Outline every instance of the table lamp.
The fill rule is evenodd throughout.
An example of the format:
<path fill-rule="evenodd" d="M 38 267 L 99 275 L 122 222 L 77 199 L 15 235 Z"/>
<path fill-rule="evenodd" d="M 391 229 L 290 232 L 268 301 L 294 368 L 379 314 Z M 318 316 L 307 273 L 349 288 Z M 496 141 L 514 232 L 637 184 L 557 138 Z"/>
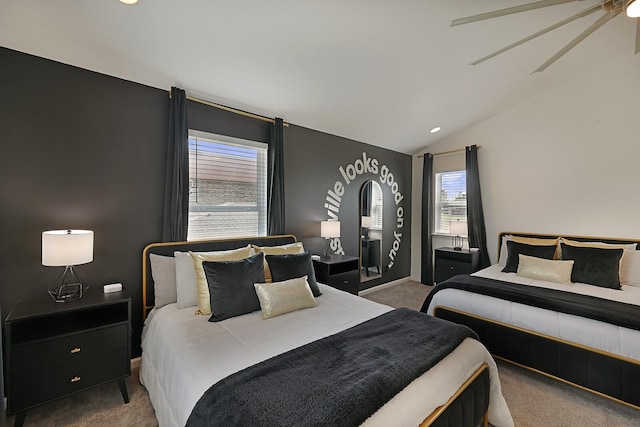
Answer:
<path fill-rule="evenodd" d="M 467 235 L 467 221 L 455 220 L 457 221 L 451 221 L 449 227 L 449 233 L 453 235 L 452 240 L 452 245 L 454 250 L 461 250 L 463 245 L 463 235 Z"/>
<path fill-rule="evenodd" d="M 321 221 L 321 231 L 320 233 L 321 237 L 328 238 L 327 243 L 323 253 L 323 257 L 332 257 L 335 252 L 331 247 L 331 239 L 336 237 L 340 237 L 340 222 L 335 220 L 328 220 L 326 221 Z"/>
<path fill-rule="evenodd" d="M 369 237 L 369 230 L 373 225 L 373 217 L 369 216 L 362 216 L 361 219 L 361 225 L 364 239 Z"/>
<path fill-rule="evenodd" d="M 55 302 L 66 302 L 80 299 L 88 288 L 74 269 L 74 266 L 91 262 L 93 261 L 93 248 L 94 232 L 89 230 L 50 230 L 42 233 L 42 266 L 65 266 L 64 270 L 47 290 Z"/>

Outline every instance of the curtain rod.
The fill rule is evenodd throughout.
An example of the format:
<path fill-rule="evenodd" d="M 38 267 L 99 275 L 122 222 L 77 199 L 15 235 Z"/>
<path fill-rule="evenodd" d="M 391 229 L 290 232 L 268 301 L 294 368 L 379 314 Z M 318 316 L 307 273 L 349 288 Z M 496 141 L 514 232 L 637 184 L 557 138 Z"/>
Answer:
<path fill-rule="evenodd" d="M 256 114 L 237 109 L 220 104 L 215 103 L 205 100 L 191 96 L 186 96 L 186 99 L 192 101 L 216 108 L 244 116 L 275 124 L 275 120 L 271 118 Z M 289 123 L 283 121 L 283 127 L 288 127 Z M 171 92 L 169 92 L 169 97 L 171 97 Z"/>
<path fill-rule="evenodd" d="M 438 153 L 431 154 L 432 156 L 436 156 L 450 154 L 459 152 L 463 152 L 466 150 L 466 146 L 465 148 L 451 150 Z M 416 156 L 419 158 L 423 158 L 424 156 L 424 154 Z M 478 144 L 477 149 L 479 149 L 482 147 L 479 145 Z"/>

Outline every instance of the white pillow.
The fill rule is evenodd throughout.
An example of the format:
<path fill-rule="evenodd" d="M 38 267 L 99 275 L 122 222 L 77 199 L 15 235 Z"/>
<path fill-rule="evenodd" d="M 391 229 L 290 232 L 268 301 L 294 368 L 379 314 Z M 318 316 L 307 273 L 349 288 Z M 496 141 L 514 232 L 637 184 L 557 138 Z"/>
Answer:
<path fill-rule="evenodd" d="M 571 284 L 571 277 L 574 261 L 572 260 L 550 260 L 519 254 L 519 262 L 516 275 L 534 279 L 563 284 Z"/>
<path fill-rule="evenodd" d="M 182 252 L 176 251 L 174 254 L 176 262 L 176 273 L 177 305 L 180 309 L 198 305 L 197 279 L 193 260 L 189 252 Z M 216 255 L 236 251 L 237 250 L 224 251 L 195 252 L 199 255 Z M 244 249 L 244 247 L 239 249 Z"/>
<path fill-rule="evenodd" d="M 175 258 L 170 256 L 163 256 L 151 253 L 149 256 L 152 277 L 154 284 L 155 307 L 159 308 L 170 303 L 175 303 L 177 300 L 176 273 L 176 265 Z"/>
<path fill-rule="evenodd" d="M 621 285 L 640 286 L 640 251 L 636 250 L 632 250 L 624 249 L 623 257 L 621 261 L 620 278 Z"/>
<path fill-rule="evenodd" d="M 498 263 L 501 267 L 505 267 L 506 265 L 508 255 L 507 242 L 507 241 L 511 240 L 511 235 L 503 235 L 501 245 Z"/>

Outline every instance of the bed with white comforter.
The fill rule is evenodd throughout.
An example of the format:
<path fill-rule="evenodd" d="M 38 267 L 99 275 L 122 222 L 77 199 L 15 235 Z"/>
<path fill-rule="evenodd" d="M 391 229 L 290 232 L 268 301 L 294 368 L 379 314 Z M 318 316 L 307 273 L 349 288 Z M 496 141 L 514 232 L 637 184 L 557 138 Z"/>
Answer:
<path fill-rule="evenodd" d="M 149 392 L 160 426 L 184 426 L 196 402 L 210 386 L 228 375 L 266 359 L 294 348 L 338 332 L 391 310 L 389 307 L 319 284 L 322 295 L 317 298 L 318 306 L 310 309 L 299 310 L 263 321 L 258 311 L 216 323 L 208 322 L 206 316 L 195 315 L 193 307 L 180 309 L 173 303 L 152 311 L 145 322 L 142 340 L 143 349 L 140 378 Z M 485 348 L 476 340 L 466 339 L 461 345 L 433 368 L 415 380 L 365 422 L 366 426 L 417 426 L 438 407 L 447 401 L 482 363 L 487 363 L 490 371 L 490 389 L 489 422 L 496 426 L 512 426 L 513 422 L 502 395 L 495 362 Z"/>
<path fill-rule="evenodd" d="M 583 316 L 527 304 L 489 295 L 484 291 L 474 292 L 472 284 L 467 290 L 456 289 L 456 276 L 447 281 L 428 298 L 423 309 L 426 313 L 468 325 L 474 329 L 494 356 L 526 366 L 551 376 L 562 379 L 605 395 L 628 405 L 640 407 L 640 332 L 635 321 L 628 327 Z M 507 288 L 515 284 L 528 287 L 549 289 L 623 303 L 625 316 L 633 318 L 634 306 L 640 314 L 640 253 L 637 249 L 637 242 L 632 240 L 586 238 L 571 236 L 565 237 L 510 233 L 501 233 L 500 238 L 502 244 L 499 253 L 499 263 L 476 272 L 471 275 L 499 281 L 486 286 L 499 286 L 499 282 L 508 282 Z M 514 250 L 515 257 L 538 266 L 538 270 L 523 272 L 520 265 L 516 272 L 506 272 L 507 242 L 514 237 L 520 238 L 520 247 L 547 245 L 546 240 L 557 241 L 557 250 L 549 261 L 557 264 L 572 260 L 561 255 L 567 244 L 577 247 L 598 248 L 606 251 L 619 250 L 623 253 L 614 271 L 605 274 L 596 270 L 593 276 L 617 274 L 619 281 L 613 288 L 604 287 L 596 281 L 585 283 L 574 280 L 578 259 L 566 270 L 571 276 L 571 281 L 561 279 L 563 269 L 550 266 L 547 261 L 533 260 Z M 594 257 L 590 262 L 581 261 L 582 275 L 600 261 Z M 550 275 L 553 281 L 539 279 Z M 608 307 L 609 302 L 601 303 L 599 307 Z M 462 282 L 473 282 L 460 276 Z M 539 267 L 546 265 L 549 270 Z"/>

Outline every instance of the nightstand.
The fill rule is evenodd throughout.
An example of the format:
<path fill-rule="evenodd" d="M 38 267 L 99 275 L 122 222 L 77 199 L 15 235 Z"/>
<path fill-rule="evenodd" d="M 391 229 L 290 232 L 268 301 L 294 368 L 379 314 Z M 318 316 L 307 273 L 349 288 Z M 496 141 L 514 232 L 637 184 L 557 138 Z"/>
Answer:
<path fill-rule="evenodd" d="M 445 247 L 435 249 L 434 283 L 439 283 L 452 277 L 459 274 L 470 274 L 477 271 L 479 268 L 480 255 L 479 251 L 471 251 L 467 249 L 455 250 L 452 248 Z"/>
<path fill-rule="evenodd" d="M 342 255 L 335 255 L 332 257 L 324 257 L 313 260 L 314 269 L 317 281 L 341 290 L 357 295 L 359 286 L 359 258 L 357 257 Z"/>
<path fill-rule="evenodd" d="M 129 402 L 125 378 L 130 376 L 131 332 L 131 299 L 122 292 L 104 294 L 99 287 L 89 289 L 80 300 L 64 303 L 56 303 L 47 295 L 18 303 L 5 320 L 8 414 L 17 414 L 15 425 L 22 426 L 28 409 L 111 381 L 117 381 L 125 404 Z"/>

